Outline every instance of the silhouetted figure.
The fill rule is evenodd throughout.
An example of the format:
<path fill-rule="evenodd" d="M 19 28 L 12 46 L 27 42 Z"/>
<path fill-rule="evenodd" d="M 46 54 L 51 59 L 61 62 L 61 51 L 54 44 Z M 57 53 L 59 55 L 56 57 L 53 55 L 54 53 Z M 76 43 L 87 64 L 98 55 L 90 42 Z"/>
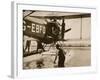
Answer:
<path fill-rule="evenodd" d="M 57 58 L 58 55 L 58 67 L 64 67 L 65 57 L 65 53 L 63 49 L 59 47 L 61 46 L 58 44 L 57 43 L 56 48 L 58 50 L 58 54 L 57 52 L 54 62 L 54 64 Z"/>
<path fill-rule="evenodd" d="M 27 48 L 28 49 L 28 53 L 30 53 L 30 50 L 31 40 L 27 40 L 26 42 L 26 46 L 24 51 L 25 53 Z"/>

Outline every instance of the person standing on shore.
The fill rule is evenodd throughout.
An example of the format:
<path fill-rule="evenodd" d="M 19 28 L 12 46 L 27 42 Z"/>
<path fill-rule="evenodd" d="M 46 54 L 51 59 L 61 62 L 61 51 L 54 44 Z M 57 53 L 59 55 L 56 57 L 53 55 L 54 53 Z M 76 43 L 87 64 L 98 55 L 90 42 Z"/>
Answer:
<path fill-rule="evenodd" d="M 58 54 L 57 52 L 56 55 L 54 62 L 55 63 L 58 56 L 58 67 L 64 67 L 65 57 L 65 51 L 61 48 L 59 44 L 58 45 L 57 43 L 56 48 L 58 50 Z"/>

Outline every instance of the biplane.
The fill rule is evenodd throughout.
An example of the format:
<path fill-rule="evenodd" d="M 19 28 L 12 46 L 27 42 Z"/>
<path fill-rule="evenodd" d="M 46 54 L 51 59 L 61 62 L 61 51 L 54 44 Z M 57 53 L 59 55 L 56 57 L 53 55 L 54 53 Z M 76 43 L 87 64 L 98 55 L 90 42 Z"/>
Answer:
<path fill-rule="evenodd" d="M 25 35 L 29 37 L 34 38 L 38 41 L 37 42 L 39 45 L 36 46 L 39 47 L 44 51 L 45 51 L 45 48 L 47 44 L 53 44 L 49 47 L 53 46 L 60 41 L 67 41 L 64 38 L 64 34 L 69 31 L 72 29 L 70 28 L 66 30 L 65 31 L 66 22 L 65 24 L 65 19 L 75 18 L 86 17 L 86 16 L 90 16 L 90 14 L 82 13 L 84 14 L 76 13 L 75 13 L 71 15 L 65 15 L 68 13 L 53 12 L 40 11 L 28 10 L 23 10 L 23 35 Z M 56 21 L 59 20 L 63 23 L 60 24 L 59 22 Z M 34 53 L 38 53 L 38 49 L 37 47 L 37 52 Z M 70 12 L 69 14 L 71 14 Z"/>

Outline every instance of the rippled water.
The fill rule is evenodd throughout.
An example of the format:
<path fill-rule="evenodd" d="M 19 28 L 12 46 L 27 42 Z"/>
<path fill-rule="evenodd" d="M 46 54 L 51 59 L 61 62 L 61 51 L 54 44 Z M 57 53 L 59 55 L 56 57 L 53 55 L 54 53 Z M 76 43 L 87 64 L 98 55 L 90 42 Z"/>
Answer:
<path fill-rule="evenodd" d="M 84 48 L 64 48 L 64 50 L 65 50 L 67 54 L 66 53 L 65 67 L 77 67 L 86 66 L 90 66 L 91 64 L 91 49 L 88 47 Z M 52 49 L 48 52 L 45 52 L 41 54 L 32 55 L 27 57 L 24 57 L 23 60 L 23 69 L 37 69 L 38 68 L 36 62 L 42 59 L 43 59 L 43 66 L 42 64 L 41 68 L 52 68 L 57 67 L 57 60 L 55 65 L 54 62 L 53 64 L 55 57 L 54 53 L 55 55 L 55 51 L 56 50 Z"/>

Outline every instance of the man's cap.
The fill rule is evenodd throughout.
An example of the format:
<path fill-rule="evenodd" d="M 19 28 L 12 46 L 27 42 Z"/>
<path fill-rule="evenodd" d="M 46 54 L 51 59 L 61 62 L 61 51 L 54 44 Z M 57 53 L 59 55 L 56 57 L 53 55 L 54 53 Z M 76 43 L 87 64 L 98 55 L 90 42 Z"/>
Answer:
<path fill-rule="evenodd" d="M 58 44 L 56 44 L 56 47 L 60 47 L 60 45 Z"/>

